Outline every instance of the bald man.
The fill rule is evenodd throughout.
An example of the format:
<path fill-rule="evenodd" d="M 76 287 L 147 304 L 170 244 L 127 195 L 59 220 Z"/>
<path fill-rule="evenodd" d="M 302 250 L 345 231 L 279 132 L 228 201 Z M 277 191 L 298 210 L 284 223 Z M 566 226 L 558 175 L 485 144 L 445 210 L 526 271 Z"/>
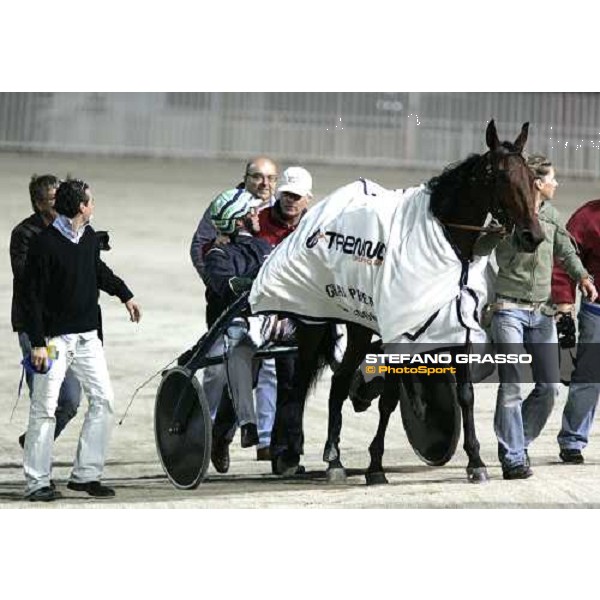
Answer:
<path fill-rule="evenodd" d="M 277 385 L 274 359 L 265 359 L 261 363 L 256 390 L 256 403 L 258 423 L 259 443 L 257 451 L 257 460 L 270 461 L 270 452 L 271 432 L 275 417 Z M 236 187 L 243 188 L 262 201 L 258 210 L 275 205 L 275 194 L 278 178 L 278 167 L 274 160 L 266 156 L 258 156 L 253 158 L 246 164 L 243 179 Z M 217 449 L 213 463 L 219 472 L 226 472 L 229 467 L 228 447 L 236 429 L 235 415 L 230 399 L 226 396 L 219 416 L 216 420 L 213 435 Z M 201 219 L 191 242 L 190 255 L 193 264 L 206 286 L 204 255 L 217 237 L 217 232 L 210 218 L 210 211 L 208 207 Z M 203 388 L 207 398 L 213 420 L 216 418 L 218 408 L 223 396 L 223 389 L 226 382 L 223 365 L 217 365 L 203 369 Z M 219 315 L 214 313 L 214 307 L 207 304 L 206 322 L 212 324 Z"/>

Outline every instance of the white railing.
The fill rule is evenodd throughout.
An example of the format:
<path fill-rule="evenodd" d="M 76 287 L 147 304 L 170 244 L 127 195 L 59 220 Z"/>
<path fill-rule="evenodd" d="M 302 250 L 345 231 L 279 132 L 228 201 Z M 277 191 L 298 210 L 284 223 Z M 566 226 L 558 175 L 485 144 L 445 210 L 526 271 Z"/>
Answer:
<path fill-rule="evenodd" d="M 471 153 L 483 151 L 485 125 L 490 118 L 496 118 L 501 138 L 515 138 L 524 120 L 532 122 L 528 150 L 548 154 L 562 176 L 600 178 L 600 94 L 596 93 L 0 93 L 0 149 L 35 150 L 100 154 L 183 157 L 232 157 L 244 159 L 253 154 L 267 153 L 282 161 L 304 161 L 314 163 L 363 164 L 423 168 L 440 168 Z"/>

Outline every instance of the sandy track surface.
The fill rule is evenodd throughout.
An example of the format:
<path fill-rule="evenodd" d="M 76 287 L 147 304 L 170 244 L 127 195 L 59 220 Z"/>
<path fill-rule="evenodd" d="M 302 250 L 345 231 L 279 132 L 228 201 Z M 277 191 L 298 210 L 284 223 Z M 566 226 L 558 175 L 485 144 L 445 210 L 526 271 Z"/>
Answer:
<path fill-rule="evenodd" d="M 476 386 L 477 422 L 483 457 L 490 468 L 491 481 L 484 485 L 469 485 L 465 473 L 466 458 L 461 447 L 447 466 L 432 469 L 420 462 L 408 445 L 398 413 L 393 416 L 387 440 L 385 463 L 390 469 L 390 486 L 366 488 L 363 473 L 368 463 L 367 447 L 376 429 L 377 410 L 357 416 L 346 406 L 341 452 L 351 475 L 346 486 L 328 486 L 321 457 L 326 425 L 327 382 L 323 379 L 309 402 L 305 419 L 307 476 L 285 482 L 271 475 L 269 463 L 256 463 L 253 450 L 241 450 L 237 437 L 232 447 L 232 467 L 228 475 L 218 475 L 210 467 L 206 481 L 196 490 L 184 492 L 174 489 L 164 475 L 155 449 L 152 412 L 158 378 L 139 393 L 124 424 L 115 428 L 104 478 L 118 490 L 115 500 L 94 501 L 65 489 L 83 415 L 82 409 L 55 446 L 55 478 L 66 499 L 52 504 L 51 508 L 254 508 L 529 507 L 600 507 L 600 447 L 594 434 L 586 454 L 586 466 L 559 465 L 556 442 L 561 410 L 567 393 L 563 390 L 547 428 L 530 452 L 535 476 L 528 481 L 504 482 L 501 477 L 492 425 L 495 385 Z M 0 314 L 4 315 L 0 322 L 0 507 L 33 507 L 23 500 L 22 454 L 16 440 L 27 424 L 28 398 L 23 396 L 10 423 L 9 418 L 16 396 L 20 373 L 18 341 L 10 326 L 11 279 L 8 247 L 11 228 L 29 213 L 27 186 L 31 173 L 55 172 L 63 177 L 68 172 L 88 179 L 97 197 L 96 228 L 110 230 L 113 249 L 103 258 L 126 281 L 144 307 L 144 318 L 138 326 L 129 323 L 124 309 L 115 298 L 102 297 L 106 337 L 106 350 L 120 417 L 135 388 L 192 344 L 205 329 L 203 288 L 188 258 L 189 242 L 205 206 L 220 191 L 237 183 L 243 166 L 236 162 L 81 159 L 2 154 L 0 168 L 3 217 L 0 226 Z M 387 170 L 308 166 L 314 175 L 317 198 L 362 175 L 391 188 L 420 183 L 428 174 Z M 593 182 L 563 182 L 557 196 L 559 209 L 566 218 L 578 205 L 599 195 Z"/>

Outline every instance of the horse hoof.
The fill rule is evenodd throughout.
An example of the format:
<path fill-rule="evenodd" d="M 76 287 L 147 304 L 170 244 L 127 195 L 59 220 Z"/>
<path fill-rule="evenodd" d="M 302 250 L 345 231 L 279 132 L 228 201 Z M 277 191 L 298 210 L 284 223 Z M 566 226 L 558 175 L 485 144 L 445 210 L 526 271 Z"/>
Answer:
<path fill-rule="evenodd" d="M 347 475 L 346 471 L 343 467 L 341 468 L 337 467 L 335 468 L 328 468 L 326 474 L 328 483 L 333 484 L 342 484 L 347 482 Z"/>
<path fill-rule="evenodd" d="M 283 477 L 292 477 L 299 474 L 304 474 L 305 470 L 303 466 L 299 465 L 299 461 L 300 457 L 295 457 L 290 462 L 286 461 L 284 457 L 280 455 L 276 460 L 276 465 L 272 472 Z"/>
<path fill-rule="evenodd" d="M 323 461 L 329 464 L 338 461 L 340 456 L 339 449 L 334 445 L 326 445 L 323 454 Z"/>
<path fill-rule="evenodd" d="M 486 467 L 479 467 L 475 468 L 467 468 L 468 479 L 470 483 L 485 483 L 489 481 L 489 476 Z"/>
<path fill-rule="evenodd" d="M 365 474 L 366 480 L 366 485 L 370 486 L 373 485 L 383 485 L 389 483 L 383 471 L 378 472 L 368 472 Z"/>
<path fill-rule="evenodd" d="M 351 401 L 353 406 L 354 412 L 359 413 L 365 412 L 369 409 L 371 405 L 371 401 L 357 398 L 353 398 Z"/>

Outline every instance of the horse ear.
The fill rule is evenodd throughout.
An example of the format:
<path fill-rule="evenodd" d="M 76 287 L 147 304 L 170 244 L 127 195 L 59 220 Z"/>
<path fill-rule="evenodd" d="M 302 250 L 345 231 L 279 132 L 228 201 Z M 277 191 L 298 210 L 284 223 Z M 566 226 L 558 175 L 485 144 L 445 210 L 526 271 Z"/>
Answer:
<path fill-rule="evenodd" d="M 486 141 L 487 145 L 490 150 L 495 151 L 500 145 L 500 141 L 497 132 L 494 119 L 492 119 L 489 123 L 486 130 Z"/>
<path fill-rule="evenodd" d="M 529 121 L 523 124 L 521 132 L 516 140 L 514 144 L 516 148 L 521 153 L 527 141 L 528 137 Z"/>

